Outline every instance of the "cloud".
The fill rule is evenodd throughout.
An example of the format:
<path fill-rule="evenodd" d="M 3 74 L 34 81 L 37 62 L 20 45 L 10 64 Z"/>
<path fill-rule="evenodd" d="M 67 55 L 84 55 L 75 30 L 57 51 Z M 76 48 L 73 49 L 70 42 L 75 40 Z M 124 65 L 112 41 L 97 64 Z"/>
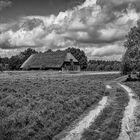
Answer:
<path fill-rule="evenodd" d="M 118 55 L 122 55 L 124 53 L 125 49 L 122 47 L 121 47 L 117 44 L 113 44 L 111 45 L 107 45 L 100 48 L 94 48 L 93 52 L 92 53 L 93 56 L 101 56 L 102 57 L 107 56 Z"/>
<path fill-rule="evenodd" d="M 93 45 L 87 44 L 86 46 L 81 44 L 81 48 L 87 55 L 89 60 L 90 59 L 95 59 L 110 60 L 121 60 L 122 57 L 126 50 L 122 45 L 122 42 L 116 42 L 118 43 L 110 44 L 99 45 L 97 44 Z"/>
<path fill-rule="evenodd" d="M 24 47 L 38 47 L 41 51 L 49 48 L 56 49 L 63 49 L 67 47 L 76 47 L 85 50 L 88 55 L 92 58 L 91 56 L 102 57 L 110 57 L 114 56 L 119 57 L 123 54 L 124 50 L 122 43 L 117 42 L 123 42 L 125 36 L 131 27 L 135 25 L 140 16 L 139 8 L 140 4 L 140 0 L 118 0 L 120 1 L 114 0 L 86 0 L 83 4 L 63 12 L 60 12 L 57 16 L 53 15 L 47 16 L 30 16 L 22 17 L 17 21 L 13 23 L 0 24 L 0 48 L 5 49 L 15 49 L 19 48 L 20 49 Z M 90 50 L 89 52 L 86 50 Z"/>
<path fill-rule="evenodd" d="M 103 8 L 105 8 L 105 10 L 109 12 L 110 10 L 117 11 L 121 11 L 127 8 L 128 7 L 134 8 L 138 11 L 139 11 L 140 5 L 139 0 L 118 0 L 120 1 L 112 0 L 97 0 L 97 5 L 99 5 Z"/>
<path fill-rule="evenodd" d="M 49 49 L 50 45 L 59 46 L 63 44 L 64 44 L 65 38 L 61 35 L 67 31 L 69 27 L 69 24 L 71 24 L 79 14 L 77 16 L 77 11 L 78 13 L 80 9 L 84 7 L 84 5 L 88 7 L 88 6 L 93 3 L 94 5 L 96 1 L 92 2 L 93 1 L 89 0 L 88 1 L 81 5 L 71 10 L 68 10 L 64 12 L 60 12 L 57 16 L 51 15 L 47 17 L 41 16 L 29 16 L 20 18 L 17 22 L 17 23 L 12 26 L 12 28 L 10 23 L 4 26 L 2 25 L 0 25 L 1 32 L 3 32 L 0 35 L 0 47 L 4 49 L 3 45 L 4 46 L 5 46 L 9 45 L 9 49 L 17 48 L 17 46 L 27 46 L 34 47 L 35 45 L 38 46 L 45 46 Z M 9 29 L 7 30 L 4 28 L 10 26 L 11 28 Z M 65 44 L 67 42 L 66 40 Z M 3 44 L 5 43 L 6 45 Z"/>
<path fill-rule="evenodd" d="M 99 44 L 112 43 L 118 41 L 123 40 L 126 34 L 126 32 L 125 31 L 121 29 L 116 27 L 117 28 L 113 28 L 101 29 L 97 31 L 96 30 L 90 33 L 86 32 L 76 31 L 78 32 L 70 31 L 67 33 L 63 35 L 66 38 L 71 40 L 75 40 L 82 43 L 90 43 Z"/>
<path fill-rule="evenodd" d="M 137 8 L 133 5 L 138 3 L 138 0 L 134 0 L 133 3 L 129 3 L 133 1 L 124 1 L 120 0 L 119 2 L 115 0 L 108 0 L 110 1 L 104 0 L 98 0 L 96 5 L 93 6 L 93 9 L 87 8 L 86 8 L 84 13 L 89 13 L 84 15 L 82 12 L 82 18 L 80 14 L 75 23 L 77 23 L 71 26 L 69 31 L 63 35 L 68 39 L 73 40 L 75 40 L 74 39 L 80 42 L 99 44 L 104 43 L 113 43 L 120 40 L 124 39 L 125 36 L 130 28 L 131 27 L 135 25 L 140 16 L 139 12 L 138 14 L 137 12 Z M 82 19 L 86 19 L 85 20 L 83 23 Z M 76 26 L 80 25 L 79 26 L 79 27 Z"/>
<path fill-rule="evenodd" d="M 22 29 L 21 29 L 16 32 L 12 32 L 14 31 L 10 30 L 4 33 L 0 36 L 0 41 L 2 45 L 0 46 L 3 46 L 4 42 L 7 46 L 9 43 L 9 48 L 20 46 L 34 46 L 36 45 L 34 41 L 34 39 L 38 37 L 38 35 L 40 35 L 42 31 L 41 28 L 36 28 L 31 31 L 25 31 Z"/>
<path fill-rule="evenodd" d="M 9 0 L 0 0 L 0 11 L 3 9 L 12 5 L 12 2 Z"/>

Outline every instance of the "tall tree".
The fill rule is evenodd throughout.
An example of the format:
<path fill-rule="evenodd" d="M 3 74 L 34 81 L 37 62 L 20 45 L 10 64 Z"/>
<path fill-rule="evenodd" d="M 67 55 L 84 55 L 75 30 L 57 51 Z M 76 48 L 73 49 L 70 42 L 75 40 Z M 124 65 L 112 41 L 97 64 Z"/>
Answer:
<path fill-rule="evenodd" d="M 23 52 L 22 51 L 19 55 L 13 56 L 11 57 L 9 61 L 9 68 L 12 70 L 19 70 L 21 65 L 25 62 L 23 61 L 25 61 L 33 54 L 37 53 L 38 52 L 33 49 L 29 48 L 28 49 Z"/>
<path fill-rule="evenodd" d="M 9 66 L 10 70 L 19 70 L 21 65 L 22 65 L 22 62 L 19 56 L 17 54 L 16 56 L 12 56 L 9 61 Z"/>
<path fill-rule="evenodd" d="M 126 41 L 124 42 L 124 46 L 128 49 L 136 45 L 140 45 L 140 19 L 137 23 L 137 25 L 132 28 L 131 29 L 126 37 Z"/>
<path fill-rule="evenodd" d="M 136 26 L 132 28 L 131 29 L 127 36 L 126 35 L 126 40 L 124 44 L 125 48 L 126 48 L 126 52 L 124 56 L 123 55 L 122 66 L 122 72 L 123 74 L 127 74 L 133 71 L 138 71 L 139 68 L 138 65 L 140 62 L 140 19 L 137 23 L 137 26 Z"/>
<path fill-rule="evenodd" d="M 32 54 L 38 53 L 36 50 L 29 48 L 23 52 L 22 51 L 19 55 L 20 59 L 23 59 L 23 61 L 27 60 Z"/>

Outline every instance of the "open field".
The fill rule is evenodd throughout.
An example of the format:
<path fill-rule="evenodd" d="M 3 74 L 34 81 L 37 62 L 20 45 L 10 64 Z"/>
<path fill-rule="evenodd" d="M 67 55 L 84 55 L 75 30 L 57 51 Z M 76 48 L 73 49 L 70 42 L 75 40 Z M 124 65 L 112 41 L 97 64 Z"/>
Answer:
<path fill-rule="evenodd" d="M 80 121 L 75 124 L 75 127 L 68 132 L 63 132 L 56 136 L 54 140 L 131 140 L 129 139 L 135 140 L 139 140 L 140 136 L 140 125 L 139 127 L 140 121 L 140 102 L 135 93 L 135 91 L 131 90 L 132 89 L 128 87 L 119 83 L 120 81 L 125 79 L 128 76 L 123 76 L 125 77 L 118 78 L 114 81 L 111 81 L 107 82 L 103 80 L 107 85 L 106 84 L 106 89 L 105 94 L 108 98 L 106 104 L 102 108 L 101 112 L 96 114 L 96 117 L 92 117 L 91 112 L 93 112 L 98 109 L 93 107 L 92 111 L 85 117 L 82 118 L 84 119 Z M 99 107 L 103 106 L 100 104 L 98 104 L 98 108 Z M 91 118 L 93 118 L 90 124 L 89 123 L 89 122 Z M 87 124 L 83 124 L 85 120 Z M 87 121 L 86 118 L 90 118 Z M 83 132 L 83 127 L 85 128 Z"/>
<path fill-rule="evenodd" d="M 119 71 L 115 72 L 63 72 L 59 71 L 61 72 L 55 71 L 4 71 L 6 72 L 1 72 L 0 75 L 0 79 L 24 79 L 22 78 L 27 79 L 31 79 L 38 78 L 45 79 L 52 78 L 50 79 L 55 78 L 71 77 L 80 76 L 88 76 L 92 75 L 96 77 L 98 78 L 96 79 L 99 79 L 103 77 L 103 80 L 107 80 L 107 79 L 109 80 L 110 78 L 110 80 L 114 78 L 118 78 L 120 76 L 120 72 Z"/>
<path fill-rule="evenodd" d="M 121 126 L 124 113 L 125 109 L 125 108 L 127 105 L 129 100 L 128 96 L 119 86 L 113 85 L 109 92 L 110 96 L 107 107 L 103 110 L 101 114 L 97 117 L 95 121 L 89 128 L 90 129 L 85 130 L 85 131 L 81 140 L 117 140 L 121 131 Z"/>
<path fill-rule="evenodd" d="M 0 114 L 0 135 L 1 139 L 6 139 L 10 140 L 12 139 L 16 140 L 33 139 L 43 139 L 47 140 L 51 139 L 56 135 L 62 131 L 74 121 L 90 107 L 90 106 L 95 105 L 99 102 L 104 95 L 105 89 L 104 82 L 114 79 L 120 76 L 119 74 L 110 74 L 106 73 L 98 75 L 89 73 L 76 74 L 72 73 L 67 74 L 52 72 L 43 72 L 6 72 L 0 74 Z"/>

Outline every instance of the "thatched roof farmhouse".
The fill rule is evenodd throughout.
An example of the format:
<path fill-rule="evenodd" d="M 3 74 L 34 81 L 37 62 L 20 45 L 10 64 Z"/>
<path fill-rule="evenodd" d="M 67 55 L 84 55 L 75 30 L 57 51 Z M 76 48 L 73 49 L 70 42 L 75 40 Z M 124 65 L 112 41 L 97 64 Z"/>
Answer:
<path fill-rule="evenodd" d="M 26 70 L 54 70 L 71 71 L 80 71 L 80 66 L 78 61 L 71 53 L 64 51 L 57 51 L 55 52 L 49 52 L 34 54 L 29 57 L 23 64 L 21 67 L 21 69 Z"/>

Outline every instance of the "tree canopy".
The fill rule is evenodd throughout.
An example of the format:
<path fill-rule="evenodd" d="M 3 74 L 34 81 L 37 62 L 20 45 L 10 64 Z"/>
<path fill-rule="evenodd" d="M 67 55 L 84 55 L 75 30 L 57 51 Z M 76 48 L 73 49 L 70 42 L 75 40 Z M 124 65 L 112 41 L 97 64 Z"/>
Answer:
<path fill-rule="evenodd" d="M 3 66 L 4 65 L 8 64 L 9 70 L 19 70 L 21 65 L 25 62 L 28 58 L 29 57 L 33 54 L 35 53 L 39 53 L 33 49 L 29 48 L 28 49 L 24 51 L 17 55 L 13 56 L 10 58 L 0 58 L 0 62 Z M 87 68 L 87 58 L 84 52 L 85 51 L 83 51 L 79 49 L 73 48 L 69 48 L 64 51 L 71 52 L 74 56 L 79 62 L 82 70 Z M 52 50 L 50 49 L 45 52 L 51 52 Z M 61 50 L 56 50 L 59 51 Z"/>
<path fill-rule="evenodd" d="M 19 54 L 11 57 L 12 58 L 6 58 L 8 57 L 2 58 L 0 58 L 0 64 L 3 66 L 0 66 L 4 68 L 2 69 L 11 70 L 19 70 L 21 65 L 23 64 L 26 59 L 27 61 L 27 58 L 31 55 L 35 53 L 39 53 L 33 49 L 29 48 Z"/>
<path fill-rule="evenodd" d="M 121 62 L 117 61 L 110 61 L 96 60 L 89 60 L 87 68 L 87 71 L 119 71 L 121 67 Z"/>
<path fill-rule="evenodd" d="M 121 66 L 120 62 L 116 61 L 111 61 L 95 60 L 89 60 L 88 62 L 85 52 L 79 49 L 75 48 L 69 48 L 64 51 L 66 51 L 72 53 L 75 58 L 79 61 L 81 69 L 83 70 L 92 71 L 118 71 L 120 70 L 120 66 Z M 33 54 L 38 52 L 33 49 L 29 48 L 28 49 L 22 52 L 17 55 L 13 56 L 10 58 L 0 58 L 0 63 L 1 65 L 0 70 L 3 70 L 2 68 L 5 67 L 4 70 L 14 70 L 19 70 L 21 66 L 28 58 L 29 57 Z M 50 49 L 45 52 L 49 52 L 54 51 Z M 61 52 L 61 50 L 56 50 L 59 51 Z"/>
<path fill-rule="evenodd" d="M 140 70 L 139 66 L 140 67 L 139 63 L 140 65 L 140 20 L 138 21 L 136 26 L 132 28 L 131 29 L 126 37 L 126 41 L 125 41 L 124 45 L 126 49 L 126 52 L 124 56 L 123 55 L 122 66 L 122 73 L 124 74 L 128 74 L 134 71 L 140 71 Z"/>

